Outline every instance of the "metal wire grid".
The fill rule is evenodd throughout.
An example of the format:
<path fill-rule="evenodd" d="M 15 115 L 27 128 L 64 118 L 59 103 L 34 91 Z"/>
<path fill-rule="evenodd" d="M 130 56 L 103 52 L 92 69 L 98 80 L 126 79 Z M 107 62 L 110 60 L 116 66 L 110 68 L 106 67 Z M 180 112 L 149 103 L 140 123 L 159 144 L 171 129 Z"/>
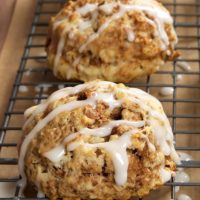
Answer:
<path fill-rule="evenodd" d="M 200 110 L 197 109 L 200 107 L 200 86 L 199 82 L 200 68 L 200 3 L 198 0 L 187 3 L 177 0 L 164 1 L 164 3 L 170 10 L 174 18 L 174 25 L 177 30 L 179 39 L 184 41 L 185 45 L 178 45 L 177 49 L 181 51 L 184 55 L 183 57 L 178 59 L 168 67 L 162 69 L 150 77 L 145 78 L 133 83 L 127 84 L 128 86 L 141 88 L 146 91 L 153 94 L 158 97 L 165 107 L 165 104 L 171 104 L 166 106 L 169 111 L 167 113 L 172 125 L 176 143 L 176 150 L 191 152 L 196 159 L 189 161 L 183 161 L 178 167 L 194 170 L 200 168 L 200 143 L 198 138 L 200 133 Z M 16 136 L 20 136 L 24 109 L 30 106 L 34 103 L 39 103 L 44 99 L 46 99 L 48 94 L 62 86 L 74 86 L 79 82 L 63 82 L 58 80 L 53 77 L 51 72 L 46 66 L 46 56 L 36 54 L 46 47 L 44 43 L 47 32 L 48 19 L 57 12 L 66 0 L 37 0 L 35 15 L 32 25 L 31 31 L 28 37 L 27 41 L 13 88 L 11 96 L 9 100 L 9 104 L 4 116 L 4 120 L 0 132 L 0 147 L 1 151 L 0 158 L 0 173 L 7 168 L 10 171 L 15 171 L 9 176 L 0 174 L 0 183 L 16 183 L 19 179 L 17 168 L 18 156 L 12 153 L 8 155 L 4 152 L 10 152 L 9 149 L 14 149 L 17 153 L 17 145 L 16 140 L 12 140 L 8 135 Z M 172 180 L 165 185 L 171 187 L 171 199 L 176 200 L 175 186 L 183 186 L 195 190 L 195 188 L 199 189 L 200 184 L 200 180 L 187 182 L 188 183 L 175 182 Z M 158 89 L 164 86 L 174 88 L 174 92 L 172 97 L 164 98 L 158 95 Z M 185 61 L 191 63 L 192 71 L 184 71 L 178 70 L 176 63 Z M 195 145 L 186 145 L 182 144 L 178 145 L 178 142 L 181 137 L 186 137 L 186 141 L 190 137 L 194 137 Z M 0 199 L 9 199 L 13 198 L 26 199 L 18 197 L 19 193 L 19 185 L 16 184 L 14 194 L 9 198 L 5 197 Z M 188 121 L 197 127 L 191 130 L 184 127 L 183 123 Z M 177 75 L 182 75 L 186 77 L 187 83 L 179 83 L 177 80 Z M 186 109 L 187 113 L 179 113 L 181 105 L 186 105 L 190 109 Z M 186 41 L 191 41 L 196 45 L 188 45 Z M 21 91 L 22 88 L 29 88 L 29 92 L 25 91 Z M 180 91 L 186 91 L 183 95 L 179 95 Z M 186 12 L 189 7 L 193 12 Z M 195 54 L 192 58 L 186 55 Z M 184 18 L 184 21 L 179 21 L 179 18 Z M 183 130 L 179 128 L 183 126 Z M 170 82 L 170 77 L 172 77 Z"/>

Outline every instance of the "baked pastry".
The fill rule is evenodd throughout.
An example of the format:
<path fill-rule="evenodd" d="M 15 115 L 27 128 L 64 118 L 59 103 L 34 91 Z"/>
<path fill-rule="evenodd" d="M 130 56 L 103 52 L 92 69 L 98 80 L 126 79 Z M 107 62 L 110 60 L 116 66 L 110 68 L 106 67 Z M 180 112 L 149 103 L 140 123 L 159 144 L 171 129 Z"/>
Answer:
<path fill-rule="evenodd" d="M 116 82 L 129 82 L 140 76 L 148 75 L 156 71 L 166 61 L 175 58 L 178 54 L 174 50 L 174 46 L 177 41 L 176 33 L 173 27 L 173 21 L 168 11 L 158 2 L 154 0 L 78 0 L 76 1 L 68 1 L 62 10 L 56 16 L 51 19 L 49 27 L 49 32 L 47 42 L 47 55 L 49 67 L 53 70 L 54 75 L 61 79 L 70 80 L 79 80 L 86 81 L 98 79 Z"/>
<path fill-rule="evenodd" d="M 149 193 L 150 189 L 154 189 L 168 181 L 175 172 L 176 164 L 179 160 L 173 145 L 173 134 L 168 120 L 159 101 L 152 96 L 139 89 L 125 87 L 123 84 L 115 84 L 110 82 L 100 81 L 93 81 L 73 87 L 66 88 L 59 90 L 51 95 L 45 103 L 32 107 L 25 112 L 26 121 L 23 128 L 25 138 L 22 142 L 19 159 L 19 168 L 22 178 L 23 187 L 25 187 L 26 182 L 37 187 L 38 191 L 42 192 L 51 199 L 88 200 L 90 199 L 105 200 L 127 200 L 132 196 L 137 196 L 141 197 Z"/>

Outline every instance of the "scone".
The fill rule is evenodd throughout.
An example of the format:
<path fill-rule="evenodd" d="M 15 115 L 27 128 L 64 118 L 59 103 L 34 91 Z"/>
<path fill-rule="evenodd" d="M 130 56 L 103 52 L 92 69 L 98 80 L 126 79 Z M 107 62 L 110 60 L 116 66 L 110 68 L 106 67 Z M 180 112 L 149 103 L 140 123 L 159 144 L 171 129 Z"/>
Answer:
<path fill-rule="evenodd" d="M 40 197 L 42 193 L 51 199 L 55 199 L 59 198 L 67 200 L 87 200 L 91 199 L 102 200 L 127 200 L 133 196 L 141 197 L 148 194 L 152 190 L 163 184 L 171 179 L 175 172 L 176 164 L 179 160 L 173 145 L 173 134 L 168 120 L 159 101 L 154 97 L 139 89 L 125 87 L 123 84 L 115 84 L 110 82 L 100 81 L 93 81 L 73 87 L 65 88 L 57 91 L 50 96 L 47 101 L 39 105 L 32 107 L 25 112 L 26 121 L 23 128 L 24 136 L 21 146 L 19 161 L 19 168 L 22 178 L 22 185 L 24 188 L 27 183 L 35 186 L 39 192 Z"/>
<path fill-rule="evenodd" d="M 175 31 L 173 27 L 173 20 L 168 11 L 158 2 L 153 0 L 77 0 L 75 1 L 68 1 L 62 10 L 56 16 L 51 19 L 49 27 L 49 32 L 47 42 L 47 51 L 48 65 L 53 71 L 54 75 L 61 79 L 68 80 L 77 80 L 88 81 L 98 79 L 116 82 L 129 82 L 140 76 L 148 75 L 156 71 L 166 61 L 171 60 L 179 54 L 173 50 L 177 40 Z"/>

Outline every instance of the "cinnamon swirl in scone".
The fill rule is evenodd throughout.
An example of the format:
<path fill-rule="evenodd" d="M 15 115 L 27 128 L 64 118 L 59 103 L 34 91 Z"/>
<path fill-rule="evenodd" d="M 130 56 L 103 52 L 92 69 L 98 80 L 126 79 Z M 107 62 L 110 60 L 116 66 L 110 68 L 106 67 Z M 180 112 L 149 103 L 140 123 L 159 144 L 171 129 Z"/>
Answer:
<path fill-rule="evenodd" d="M 178 55 L 174 50 L 174 46 L 177 41 L 176 33 L 173 27 L 173 20 L 168 11 L 164 8 L 162 4 L 154 0 L 79 0 L 75 1 L 68 1 L 62 10 L 56 16 L 51 19 L 49 27 L 49 32 L 47 42 L 47 51 L 49 67 L 53 70 L 54 75 L 61 79 L 71 80 L 72 79 L 86 81 L 97 79 L 107 80 L 117 82 L 129 82 L 140 76 L 150 74 L 156 71 L 166 61 L 174 58 Z"/>
<path fill-rule="evenodd" d="M 26 121 L 23 128 L 24 136 L 21 147 L 19 159 L 19 168 L 22 178 L 22 184 L 24 188 L 27 183 L 35 186 L 39 192 L 44 194 L 51 199 L 88 200 L 90 199 L 105 200 L 127 200 L 133 196 L 141 197 L 148 194 L 150 190 L 154 189 L 168 181 L 175 173 L 176 164 L 179 160 L 173 145 L 173 134 L 168 120 L 159 101 L 152 96 L 139 89 L 126 87 L 122 84 L 115 84 L 110 82 L 100 81 L 93 81 L 73 87 L 65 88 L 57 91 L 50 96 L 46 102 L 29 109 L 25 113 Z"/>

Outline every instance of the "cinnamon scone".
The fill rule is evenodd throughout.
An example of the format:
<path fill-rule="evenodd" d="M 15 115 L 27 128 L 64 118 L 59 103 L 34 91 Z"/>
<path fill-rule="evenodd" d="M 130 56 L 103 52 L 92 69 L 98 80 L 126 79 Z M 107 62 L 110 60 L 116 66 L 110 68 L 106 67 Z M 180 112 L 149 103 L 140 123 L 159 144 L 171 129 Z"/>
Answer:
<path fill-rule="evenodd" d="M 172 60 L 179 54 L 173 49 L 177 41 L 177 37 L 173 25 L 173 20 L 168 11 L 164 8 L 162 4 L 154 0 L 78 0 L 76 1 L 68 1 L 60 12 L 54 17 L 52 17 L 49 26 L 49 32 L 47 42 L 47 55 L 49 67 L 53 70 L 54 75 L 61 79 L 68 80 L 79 80 L 86 81 L 98 79 L 107 80 L 115 82 L 129 82 L 140 76 L 148 75 L 156 71 L 165 61 Z"/>
<path fill-rule="evenodd" d="M 110 82 L 100 81 L 93 81 L 73 87 L 65 88 L 57 91 L 50 96 L 47 101 L 31 108 L 25 111 L 25 115 L 26 121 L 23 128 L 24 136 L 21 146 L 19 161 L 19 169 L 22 179 L 22 187 L 24 188 L 27 183 L 33 185 L 39 192 L 39 196 L 43 194 L 51 199 L 87 200 L 91 199 L 102 200 L 127 200 L 132 196 L 141 197 L 148 194 L 150 190 L 155 189 L 171 179 L 175 172 L 176 164 L 179 160 L 173 145 L 173 134 L 168 120 L 159 101 L 149 94 L 139 89 L 126 87 L 122 84 L 115 84 Z"/>

